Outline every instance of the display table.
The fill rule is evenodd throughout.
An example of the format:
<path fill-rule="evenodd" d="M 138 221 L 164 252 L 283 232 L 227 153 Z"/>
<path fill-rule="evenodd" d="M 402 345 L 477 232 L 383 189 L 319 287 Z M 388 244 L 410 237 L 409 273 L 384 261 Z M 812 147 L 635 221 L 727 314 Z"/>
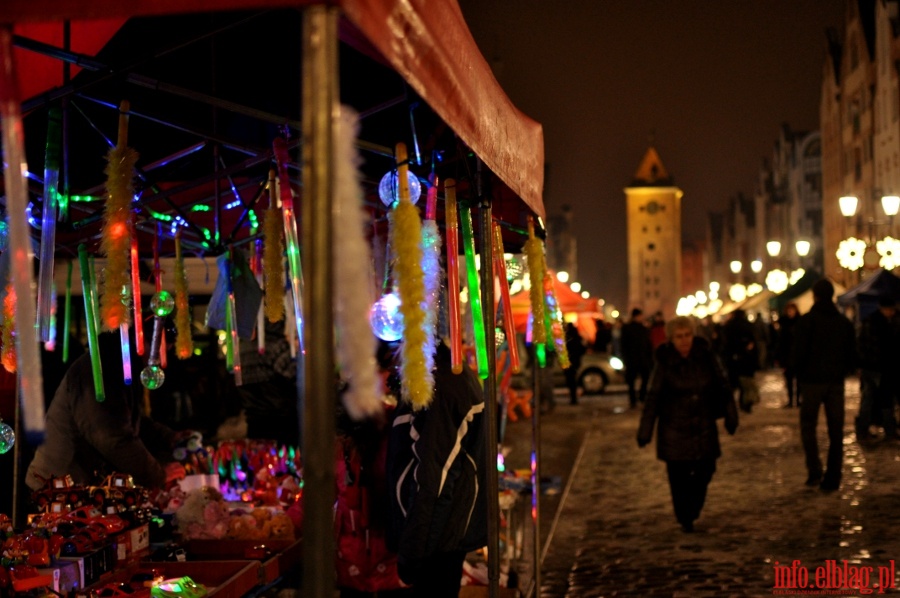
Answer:
<path fill-rule="evenodd" d="M 190 561 L 252 560 L 259 563 L 259 580 L 262 585 L 272 584 L 280 577 L 300 565 L 302 554 L 302 540 L 189 540 L 185 546 L 187 556 Z M 264 546 L 264 554 L 254 554 Z"/>
<path fill-rule="evenodd" d="M 97 590 L 109 584 L 128 582 L 137 571 L 158 570 L 164 578 L 168 579 L 188 576 L 194 581 L 205 586 L 208 591 L 207 596 L 214 596 L 218 598 L 241 598 L 259 584 L 259 573 L 260 563 L 256 561 L 215 561 L 189 562 L 141 562 L 126 568 L 118 569 L 104 576 L 97 582 L 75 593 L 76 598 L 90 596 L 92 590 Z"/>

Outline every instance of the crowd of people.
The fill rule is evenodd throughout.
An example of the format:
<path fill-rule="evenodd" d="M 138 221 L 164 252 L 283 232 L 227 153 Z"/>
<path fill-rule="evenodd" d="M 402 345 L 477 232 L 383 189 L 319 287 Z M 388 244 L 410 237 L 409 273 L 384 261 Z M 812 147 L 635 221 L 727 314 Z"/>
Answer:
<path fill-rule="evenodd" d="M 657 457 L 666 463 L 675 515 L 683 530 L 690 533 L 701 511 L 720 451 L 716 421 L 723 418 L 726 431 L 734 435 L 738 425 L 738 408 L 749 415 L 760 398 L 754 375 L 760 368 L 777 367 L 783 371 L 787 401 L 784 408 L 799 407 L 799 427 L 808 475 L 805 484 L 829 493 L 841 487 L 845 413 L 845 379 L 858 371 L 860 378 L 861 403 L 855 422 L 857 440 L 862 443 L 898 440 L 896 411 L 900 394 L 900 374 L 896 367 L 900 353 L 900 321 L 894 297 L 880 296 L 877 309 L 860 320 L 858 331 L 834 303 L 834 286 L 825 278 L 812 285 L 813 306 L 801 316 L 795 303 L 789 303 L 769 326 L 759 316 L 752 322 L 742 310 L 734 310 L 722 325 L 699 325 L 690 317 L 676 317 L 667 325 L 667 341 L 655 348 L 639 307 L 632 310 L 630 321 L 621 326 L 621 356 L 625 364 L 630 406 L 644 405 L 636 438 L 640 448 L 650 443 L 655 425 Z M 820 410 L 825 413 L 828 442 L 824 464 L 816 434 Z M 872 433 L 875 425 L 883 429 L 883 436 Z"/>

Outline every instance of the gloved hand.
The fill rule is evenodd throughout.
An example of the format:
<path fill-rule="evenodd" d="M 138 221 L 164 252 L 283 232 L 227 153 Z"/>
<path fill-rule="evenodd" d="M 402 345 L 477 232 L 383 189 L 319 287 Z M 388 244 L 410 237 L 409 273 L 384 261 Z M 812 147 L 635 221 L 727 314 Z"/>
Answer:
<path fill-rule="evenodd" d="M 415 585 L 419 567 L 416 561 L 403 558 L 402 556 L 398 555 L 397 566 L 399 579 L 404 583 L 408 585 Z"/>

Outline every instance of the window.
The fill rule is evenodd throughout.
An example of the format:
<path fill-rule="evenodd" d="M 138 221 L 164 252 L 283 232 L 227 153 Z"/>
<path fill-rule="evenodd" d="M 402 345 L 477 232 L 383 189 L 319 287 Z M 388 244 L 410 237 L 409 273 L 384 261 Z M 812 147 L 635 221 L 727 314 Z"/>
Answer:
<path fill-rule="evenodd" d="M 656 248 L 654 243 L 649 243 L 647 246 L 648 251 L 654 251 L 655 249 Z"/>

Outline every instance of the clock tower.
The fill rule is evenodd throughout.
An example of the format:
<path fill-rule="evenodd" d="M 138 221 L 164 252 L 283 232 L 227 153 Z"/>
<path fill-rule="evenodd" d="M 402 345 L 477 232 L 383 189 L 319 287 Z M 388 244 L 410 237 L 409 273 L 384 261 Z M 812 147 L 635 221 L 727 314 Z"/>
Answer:
<path fill-rule="evenodd" d="M 667 320 L 673 317 L 681 291 L 681 200 L 683 193 L 674 183 L 673 179 L 663 165 L 655 148 L 651 146 L 646 152 L 629 186 L 625 188 L 627 217 L 628 273 L 629 282 L 627 314 L 634 307 L 642 308 L 647 318 L 659 310 Z"/>

